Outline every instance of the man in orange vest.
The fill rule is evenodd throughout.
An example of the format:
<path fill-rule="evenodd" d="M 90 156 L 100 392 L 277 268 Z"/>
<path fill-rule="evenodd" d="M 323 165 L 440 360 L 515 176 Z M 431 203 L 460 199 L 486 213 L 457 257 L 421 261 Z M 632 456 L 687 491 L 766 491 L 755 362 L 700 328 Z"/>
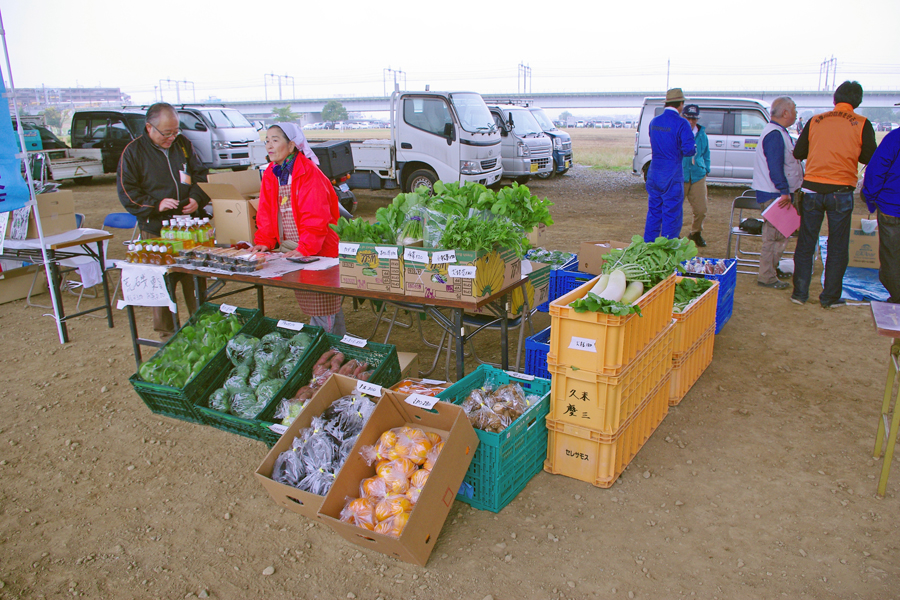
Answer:
<path fill-rule="evenodd" d="M 828 217 L 828 237 L 824 287 L 818 299 L 824 309 L 846 304 L 842 298 L 842 282 L 849 259 L 849 234 L 854 203 L 853 194 L 858 182 L 858 163 L 868 164 L 877 146 L 874 129 L 870 121 L 853 111 L 862 103 L 863 89 L 857 81 L 846 81 L 838 87 L 833 96 L 834 110 L 810 117 L 793 150 L 794 159 L 807 160 L 800 205 L 801 222 L 794 260 L 793 289 L 791 301 L 802 305 L 808 300 L 813 257 L 824 216 Z"/>

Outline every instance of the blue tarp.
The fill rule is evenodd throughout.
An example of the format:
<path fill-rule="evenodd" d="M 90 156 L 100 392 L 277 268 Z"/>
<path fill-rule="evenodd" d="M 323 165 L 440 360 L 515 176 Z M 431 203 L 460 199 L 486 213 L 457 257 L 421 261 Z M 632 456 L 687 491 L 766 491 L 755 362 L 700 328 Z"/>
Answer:
<path fill-rule="evenodd" d="M 878 269 L 874 269 L 854 267 L 847 267 L 843 281 L 842 299 L 854 301 L 887 301 L 890 296 L 880 281 Z M 820 236 L 819 242 L 823 266 L 827 258 L 827 236 Z M 820 283 L 824 286 L 824 268 L 823 270 Z"/>
<path fill-rule="evenodd" d="M 25 206 L 30 198 L 28 187 L 21 174 L 22 161 L 15 156 L 19 151 L 17 143 L 17 133 L 13 130 L 8 101 L 5 95 L 0 102 L 0 212 L 11 211 Z M 6 90 L 5 83 L 0 72 L 0 90 Z"/>

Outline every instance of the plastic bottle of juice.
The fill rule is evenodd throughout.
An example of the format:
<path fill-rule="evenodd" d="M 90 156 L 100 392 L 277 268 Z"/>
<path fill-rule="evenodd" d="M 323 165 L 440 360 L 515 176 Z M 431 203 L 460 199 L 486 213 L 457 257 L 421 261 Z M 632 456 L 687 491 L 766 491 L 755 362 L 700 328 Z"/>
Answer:
<path fill-rule="evenodd" d="M 214 246 L 214 230 L 209 217 L 203 219 L 204 223 L 206 239 L 207 239 L 207 246 L 212 247 Z"/>
<path fill-rule="evenodd" d="M 158 247 L 156 244 L 152 244 L 149 246 L 148 257 L 148 263 L 154 265 L 160 265 L 160 259 Z"/>
<path fill-rule="evenodd" d="M 136 258 L 135 262 L 141 264 L 145 264 L 148 262 L 144 244 L 136 244 L 135 246 L 136 250 L 135 257 Z"/>
<path fill-rule="evenodd" d="M 167 265 L 171 265 L 176 263 L 175 258 L 174 246 L 170 241 L 164 244 L 163 251 L 162 264 Z"/>
<path fill-rule="evenodd" d="M 135 253 L 136 247 L 135 249 L 135 244 L 129 244 L 127 249 L 126 256 L 126 262 L 130 263 L 134 263 Z"/>
<path fill-rule="evenodd" d="M 161 239 L 170 239 L 171 228 L 171 224 L 170 220 L 162 220 L 162 227 L 160 233 Z"/>
<path fill-rule="evenodd" d="M 203 218 L 198 220 L 198 240 L 201 246 L 207 247 L 210 245 L 209 243 L 207 219 Z"/>

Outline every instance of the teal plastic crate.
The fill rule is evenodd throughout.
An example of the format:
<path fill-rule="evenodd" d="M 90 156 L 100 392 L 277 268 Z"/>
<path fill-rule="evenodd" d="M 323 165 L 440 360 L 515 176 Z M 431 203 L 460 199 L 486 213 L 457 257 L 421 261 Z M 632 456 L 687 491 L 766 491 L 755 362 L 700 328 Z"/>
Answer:
<path fill-rule="evenodd" d="M 459 500 L 480 509 L 498 512 L 511 502 L 543 467 L 546 456 L 548 435 L 545 421 L 550 409 L 550 380 L 516 375 L 483 364 L 472 373 L 438 395 L 441 400 L 461 405 L 473 390 L 489 384 L 496 387 L 510 383 L 519 383 L 527 395 L 536 394 L 542 398 L 499 434 L 476 429 L 480 443 L 457 496 Z"/>
<path fill-rule="evenodd" d="M 221 350 L 202 368 L 194 378 L 187 382 L 183 388 L 178 388 L 144 381 L 138 373 L 133 374 L 129 379 L 135 391 L 152 412 L 177 419 L 200 424 L 206 424 L 194 405 L 202 398 L 208 397 L 208 389 L 218 372 L 216 365 L 225 354 L 225 345 Z M 200 307 L 188 321 L 162 348 L 164 348 L 175 341 L 185 327 L 194 325 L 203 315 L 219 310 L 220 304 L 206 303 Z M 245 322 L 239 333 L 244 332 L 262 318 L 257 309 L 244 309 L 238 308 L 236 312 Z"/>

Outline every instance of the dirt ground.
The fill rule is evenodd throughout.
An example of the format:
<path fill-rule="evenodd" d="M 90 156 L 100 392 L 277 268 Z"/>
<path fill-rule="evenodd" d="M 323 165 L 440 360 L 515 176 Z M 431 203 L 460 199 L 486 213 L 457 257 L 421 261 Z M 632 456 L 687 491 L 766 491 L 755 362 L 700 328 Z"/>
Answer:
<path fill-rule="evenodd" d="M 799 307 L 788 302 L 789 292 L 758 288 L 752 275 L 739 275 L 733 317 L 716 339 L 713 363 L 679 406 L 674 408 L 610 490 L 542 472 L 498 515 L 456 502 L 425 569 L 353 546 L 322 526 L 277 507 L 252 475 L 267 451 L 262 443 L 152 414 L 126 381 L 135 369 L 125 312 L 115 311 L 116 327 L 109 330 L 104 319 L 84 317 L 70 322 L 71 343 L 61 347 L 52 320 L 20 300 L 0 308 L 0 598 L 318 598 L 401 599 L 774 598 L 831 599 L 900 597 L 897 522 L 900 474 L 894 473 L 884 500 L 874 497 L 881 461 L 871 458 L 890 344 L 875 335 L 868 306 L 825 311 L 816 302 Z M 530 186 L 556 203 L 547 246 L 571 251 L 587 239 L 627 239 L 643 230 L 646 198 L 641 182 L 629 175 L 576 167 L 567 176 Z M 98 227 L 106 213 L 119 211 L 112 178 L 106 177 L 75 190 L 77 211 L 86 213 L 88 226 Z M 724 257 L 732 188 L 712 188 L 705 256 Z M 291 294 L 271 290 L 266 293 L 267 315 L 294 320 L 302 318 Z M 349 331 L 364 336 L 372 332 L 372 312 L 352 312 L 347 301 Z M 412 335 L 401 331 L 390 338 L 401 350 L 422 352 L 423 363 L 431 357 Z M 359 193 L 361 214 L 370 215 L 393 194 Z M 499 342 L 482 337 L 477 348 L 495 357 Z M 256 297 L 246 293 L 230 302 L 253 308 Z M 142 332 L 149 333 L 150 311 L 138 311 Z M 535 326 L 545 328 L 550 320 L 541 313 Z M 122 245 L 115 243 L 110 255 L 123 257 Z"/>

